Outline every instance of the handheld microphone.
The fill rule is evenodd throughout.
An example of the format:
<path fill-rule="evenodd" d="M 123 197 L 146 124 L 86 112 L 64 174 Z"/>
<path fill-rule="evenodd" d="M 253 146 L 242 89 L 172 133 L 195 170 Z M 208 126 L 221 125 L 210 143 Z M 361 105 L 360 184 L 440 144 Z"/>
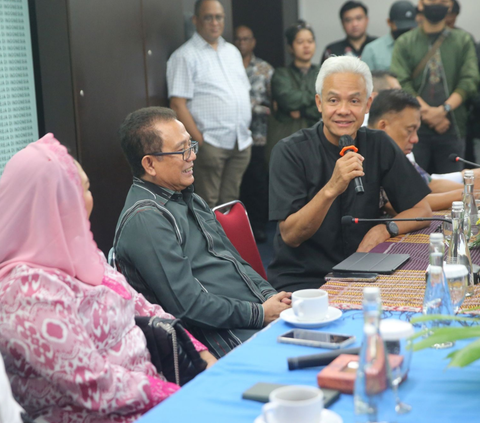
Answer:
<path fill-rule="evenodd" d="M 358 150 L 355 146 L 355 142 L 350 135 L 342 135 L 339 140 L 339 147 L 342 149 L 340 153 L 342 157 L 346 154 L 350 152 L 358 152 Z M 364 194 L 364 190 L 363 183 L 361 177 L 355 177 L 354 180 L 355 191 L 358 196 Z"/>
<path fill-rule="evenodd" d="M 453 153 L 449 155 L 449 160 L 453 162 L 462 162 L 471 166 L 475 167 L 480 168 L 480 164 L 479 164 L 465 160 L 461 158 L 457 155 L 454 153 Z"/>
<path fill-rule="evenodd" d="M 440 221 L 452 223 L 453 220 L 440 217 L 416 218 L 381 218 L 377 219 L 357 218 L 353 217 L 348 215 L 341 218 L 341 224 L 347 226 L 364 222 L 375 222 L 379 223 L 395 221 Z"/>
<path fill-rule="evenodd" d="M 356 348 L 341 349 L 330 352 L 297 357 L 288 358 L 288 366 L 289 370 L 294 370 L 312 367 L 325 366 L 329 364 L 334 360 L 341 354 L 352 354 L 356 355 L 360 353 L 360 347 L 354 347 Z"/>

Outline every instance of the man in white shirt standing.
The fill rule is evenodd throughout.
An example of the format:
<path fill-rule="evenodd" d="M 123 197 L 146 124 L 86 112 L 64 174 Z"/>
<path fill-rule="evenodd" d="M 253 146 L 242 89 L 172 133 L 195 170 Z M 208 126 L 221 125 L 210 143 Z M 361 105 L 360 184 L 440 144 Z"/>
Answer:
<path fill-rule="evenodd" d="M 192 38 L 173 53 L 167 64 L 167 80 L 171 107 L 194 140 L 199 142 L 200 148 L 194 169 L 195 179 L 195 191 L 212 207 L 237 199 L 243 175 L 250 161 L 252 138 L 249 128 L 251 121 L 250 84 L 243 65 L 242 58 L 237 48 L 222 38 L 225 16 L 223 7 L 218 0 L 198 0 L 195 4 L 195 14 L 192 20 L 196 27 L 196 31 Z"/>

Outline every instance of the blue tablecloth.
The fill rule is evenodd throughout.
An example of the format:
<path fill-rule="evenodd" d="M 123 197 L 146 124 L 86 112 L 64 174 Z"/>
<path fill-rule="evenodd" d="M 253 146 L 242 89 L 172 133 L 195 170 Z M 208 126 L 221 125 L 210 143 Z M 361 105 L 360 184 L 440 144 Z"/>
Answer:
<path fill-rule="evenodd" d="M 288 357 L 318 353 L 327 351 L 321 349 L 277 343 L 277 337 L 292 328 L 282 321 L 276 321 L 248 342 L 233 351 L 211 368 L 195 378 L 178 392 L 143 416 L 138 422 L 145 423 L 199 423 L 203 422 L 236 423 L 252 423 L 261 412 L 262 403 L 242 399 L 242 393 L 256 382 L 266 382 L 286 384 L 299 384 L 316 386 L 316 377 L 321 368 L 288 371 L 287 362 Z M 448 362 L 444 359 L 453 349 L 437 350 L 429 349 L 414 353 L 408 379 L 400 386 L 400 398 L 413 407 L 411 413 L 398 417 L 398 422 L 472 423 L 480 421 L 480 364 L 476 363 L 464 369 L 446 368 Z M 360 345 L 362 337 L 363 315 L 361 311 L 351 310 L 345 312 L 339 320 L 326 327 L 317 330 L 355 335 L 357 339 L 355 346 Z M 341 394 L 340 399 L 329 408 L 341 415 L 345 423 L 355 421 L 352 395 Z M 383 318 L 398 318 L 409 320 L 414 313 L 384 312 Z M 467 341 L 457 342 L 456 348 L 466 345 Z"/>

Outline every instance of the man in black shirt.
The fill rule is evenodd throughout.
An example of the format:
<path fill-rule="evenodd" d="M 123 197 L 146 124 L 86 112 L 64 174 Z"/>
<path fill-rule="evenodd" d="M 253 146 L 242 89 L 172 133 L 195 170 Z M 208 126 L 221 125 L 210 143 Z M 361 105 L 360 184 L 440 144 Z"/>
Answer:
<path fill-rule="evenodd" d="M 343 28 L 347 36 L 345 39 L 329 44 L 326 48 L 322 57 L 322 63 L 332 55 L 339 56 L 347 56 L 360 57 L 365 46 L 377 38 L 367 35 L 368 17 L 368 9 L 363 3 L 355 1 L 347 1 L 342 7 L 340 11 L 340 17 Z"/>
<path fill-rule="evenodd" d="M 275 287 L 294 291 L 305 288 L 317 288 L 324 283 L 323 277 L 338 263 L 356 251 L 368 251 L 391 236 L 416 230 L 429 224 L 422 222 L 399 222 L 397 231 L 382 224 L 376 225 L 363 224 L 347 227 L 341 225 L 341 217 L 347 215 L 366 218 L 379 218 L 379 207 L 380 187 L 384 188 L 399 218 L 431 216 L 431 209 L 424 198 L 430 191 L 398 146 L 384 132 L 361 128 L 365 114 L 369 110 L 373 86 L 371 73 L 366 64 L 357 58 L 347 57 L 329 58 L 323 65 L 318 76 L 316 86 L 316 104 L 324 120 L 310 128 L 299 131 L 277 143 L 273 150 L 270 165 L 270 219 L 279 221 L 274 241 L 274 259 L 268 270 L 268 280 Z M 340 158 L 339 138 L 345 134 L 355 139 L 359 153 L 351 152 Z M 357 177 L 362 177 L 365 190 L 364 195 L 356 195 L 352 180 Z"/>

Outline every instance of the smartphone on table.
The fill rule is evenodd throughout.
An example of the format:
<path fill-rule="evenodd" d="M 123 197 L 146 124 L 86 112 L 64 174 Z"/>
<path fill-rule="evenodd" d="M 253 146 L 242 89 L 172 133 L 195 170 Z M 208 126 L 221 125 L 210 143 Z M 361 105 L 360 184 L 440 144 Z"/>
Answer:
<path fill-rule="evenodd" d="M 327 274 L 324 278 L 327 282 L 331 280 L 341 282 L 375 282 L 378 278 L 378 273 L 350 272 L 332 272 Z"/>
<path fill-rule="evenodd" d="M 330 349 L 338 349 L 343 348 L 355 342 L 355 336 L 351 335 L 329 333 L 311 330 L 301 329 L 293 329 L 276 338 L 278 342 L 314 347 Z"/>

